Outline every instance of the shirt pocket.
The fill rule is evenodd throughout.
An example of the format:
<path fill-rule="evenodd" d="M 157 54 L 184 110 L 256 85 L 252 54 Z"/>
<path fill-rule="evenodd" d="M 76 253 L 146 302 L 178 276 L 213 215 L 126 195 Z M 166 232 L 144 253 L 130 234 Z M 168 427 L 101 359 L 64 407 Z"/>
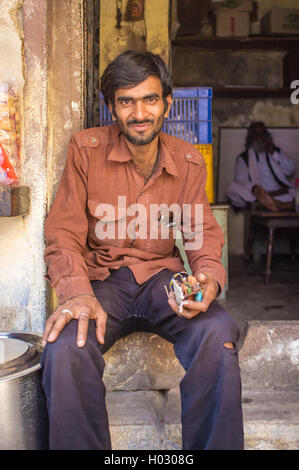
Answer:
<path fill-rule="evenodd" d="M 181 212 L 178 204 L 174 204 L 175 207 L 164 205 L 159 205 L 160 210 L 153 209 L 148 220 L 149 227 L 148 228 L 148 232 L 149 236 L 145 247 L 150 251 L 163 256 L 170 256 L 173 250 L 177 232 L 180 227 L 180 216 Z"/>
<path fill-rule="evenodd" d="M 175 233 L 178 227 L 178 219 L 169 213 L 165 209 L 157 214 L 151 213 L 150 208 L 142 207 L 143 211 L 138 205 L 133 205 L 128 208 L 117 205 L 100 203 L 94 200 L 88 199 L 89 221 L 89 243 L 92 249 L 100 245 L 110 245 L 123 248 L 127 247 L 134 248 L 159 255 L 168 256 L 172 253 L 175 241 Z"/>
<path fill-rule="evenodd" d="M 98 244 L 106 244 L 119 245 L 118 240 L 126 240 L 126 208 L 117 205 L 105 203 L 100 203 L 97 201 L 89 199 L 87 204 L 89 213 L 89 240 L 93 240 Z"/>

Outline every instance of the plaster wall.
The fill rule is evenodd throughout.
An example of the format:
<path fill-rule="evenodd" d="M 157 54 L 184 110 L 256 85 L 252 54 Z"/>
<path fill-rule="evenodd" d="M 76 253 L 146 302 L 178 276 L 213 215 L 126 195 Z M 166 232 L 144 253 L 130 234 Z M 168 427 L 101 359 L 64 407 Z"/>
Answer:
<path fill-rule="evenodd" d="M 22 49 L 23 28 L 22 23 L 22 0 L 0 0 L 0 47 L 1 51 L 0 60 L 0 82 L 13 82 L 17 87 L 21 89 L 24 81 L 23 72 Z"/>
<path fill-rule="evenodd" d="M 33 306 L 36 302 L 36 297 L 32 295 L 32 282 L 40 269 L 36 260 L 36 246 L 34 249 L 34 227 L 36 223 L 36 216 L 29 215 L 25 217 L 0 218 L 0 289 L 1 293 L 0 314 L 0 329 L 27 329 L 32 327 L 30 313 Z M 22 123 L 24 118 L 23 99 L 23 89 L 25 81 L 24 73 L 23 42 L 24 33 L 23 26 L 23 2 L 18 0 L 1 0 L 0 5 L 0 81 L 11 83 L 18 94 L 22 112 Z M 25 172 L 19 176 L 23 185 L 26 178 L 26 169 L 24 164 L 24 133 L 22 139 L 22 166 Z"/>
<path fill-rule="evenodd" d="M 84 0 L 50 0 L 48 13 L 48 109 L 47 176 L 47 190 L 46 213 L 47 214 L 55 197 L 66 161 L 68 144 L 72 134 L 84 127 L 86 99 L 85 90 L 85 51 L 84 46 L 85 36 L 83 16 L 84 12 Z M 46 316 L 54 311 L 58 305 L 58 301 L 54 288 L 53 290 L 47 282 L 46 287 L 47 293 Z"/>
<path fill-rule="evenodd" d="M 49 127 L 47 165 L 48 197 L 47 205 L 49 209 L 56 194 L 66 159 L 68 142 L 73 133 L 84 127 L 84 107 L 85 103 L 84 84 L 84 69 L 85 65 L 84 48 L 83 9 L 84 0 L 51 0 L 48 12 L 48 66 L 49 70 L 48 79 L 48 115 Z"/>
<path fill-rule="evenodd" d="M 83 84 L 84 55 L 83 50 L 83 0 L 15 0 L 0 0 L 0 81 L 10 81 L 18 89 L 21 111 L 21 126 L 22 130 L 20 183 L 30 187 L 30 210 L 27 215 L 9 218 L 0 218 L 0 330 L 27 330 L 42 332 L 46 316 L 47 294 L 47 286 L 44 278 L 45 266 L 43 258 L 44 248 L 44 221 L 56 191 L 65 162 L 67 146 L 71 133 L 83 127 L 83 105 L 84 101 Z"/>
<path fill-rule="evenodd" d="M 153 0 L 145 2 L 144 21 L 142 20 L 133 22 L 125 21 L 124 16 L 127 8 L 128 0 L 121 2 L 121 9 L 122 19 L 120 23 L 120 28 L 117 28 L 116 12 L 118 4 L 117 0 L 101 0 L 100 5 L 100 75 L 102 74 L 106 66 L 119 54 L 127 49 L 149 50 L 154 53 L 161 55 L 165 62 L 169 63 L 169 35 L 168 31 L 169 15 L 169 0 Z"/>

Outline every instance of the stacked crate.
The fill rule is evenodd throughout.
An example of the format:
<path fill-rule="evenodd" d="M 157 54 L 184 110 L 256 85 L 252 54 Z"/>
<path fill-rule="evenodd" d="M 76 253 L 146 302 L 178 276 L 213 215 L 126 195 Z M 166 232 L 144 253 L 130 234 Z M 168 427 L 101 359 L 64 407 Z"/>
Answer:
<path fill-rule="evenodd" d="M 213 204 L 214 200 L 213 165 L 212 134 L 212 88 L 201 87 L 193 88 L 186 87 L 184 88 L 174 88 L 173 93 L 173 104 L 169 116 L 164 122 L 163 131 L 180 138 L 194 145 L 202 154 L 205 160 L 207 168 L 207 177 L 206 190 L 209 202 Z"/>
<path fill-rule="evenodd" d="M 206 190 L 209 202 L 213 204 L 214 200 L 213 165 L 212 134 L 212 88 L 206 87 L 201 87 L 193 88 L 185 87 L 183 88 L 174 88 L 173 93 L 173 103 L 168 117 L 164 121 L 162 132 L 164 132 L 182 139 L 194 145 L 202 154 L 207 166 L 207 177 Z M 102 95 L 100 97 L 100 125 L 112 124 L 112 120 L 110 112 L 104 102 Z"/>

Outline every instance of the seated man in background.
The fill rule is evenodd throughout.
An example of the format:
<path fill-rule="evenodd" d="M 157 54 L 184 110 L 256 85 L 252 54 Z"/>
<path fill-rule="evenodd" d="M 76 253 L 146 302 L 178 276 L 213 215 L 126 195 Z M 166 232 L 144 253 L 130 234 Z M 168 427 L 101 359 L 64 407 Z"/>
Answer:
<path fill-rule="evenodd" d="M 294 210 L 294 182 L 289 178 L 293 175 L 295 167 L 293 160 L 282 152 L 283 151 L 274 145 L 271 135 L 267 129 L 263 122 L 255 122 L 249 125 L 245 148 L 245 151 L 237 157 L 234 181 L 229 187 L 227 195 L 233 206 L 239 208 L 245 208 L 253 203 L 258 202 L 264 207 L 273 212 L 277 212 L 283 210 Z"/>

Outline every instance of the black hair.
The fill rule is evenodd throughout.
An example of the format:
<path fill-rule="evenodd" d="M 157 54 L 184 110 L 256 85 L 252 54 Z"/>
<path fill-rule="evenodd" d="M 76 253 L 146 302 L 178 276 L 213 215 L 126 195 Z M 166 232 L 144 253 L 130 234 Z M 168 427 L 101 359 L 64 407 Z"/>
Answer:
<path fill-rule="evenodd" d="M 272 137 L 268 130 L 267 129 L 265 124 L 261 121 L 257 121 L 250 124 L 250 125 L 248 128 L 248 132 L 247 134 L 245 146 L 247 150 L 250 148 L 254 139 L 254 136 L 256 128 L 260 127 L 263 128 L 263 129 L 265 133 L 272 142 Z"/>
<path fill-rule="evenodd" d="M 128 88 L 133 87 L 145 80 L 150 76 L 154 76 L 160 79 L 162 87 L 162 95 L 166 112 L 168 105 L 167 96 L 172 96 L 173 80 L 172 73 L 160 56 L 147 51 L 131 50 L 127 50 L 119 55 L 107 66 L 102 75 L 100 88 L 107 106 L 111 103 L 114 114 L 115 104 L 115 91 L 119 88 Z"/>

